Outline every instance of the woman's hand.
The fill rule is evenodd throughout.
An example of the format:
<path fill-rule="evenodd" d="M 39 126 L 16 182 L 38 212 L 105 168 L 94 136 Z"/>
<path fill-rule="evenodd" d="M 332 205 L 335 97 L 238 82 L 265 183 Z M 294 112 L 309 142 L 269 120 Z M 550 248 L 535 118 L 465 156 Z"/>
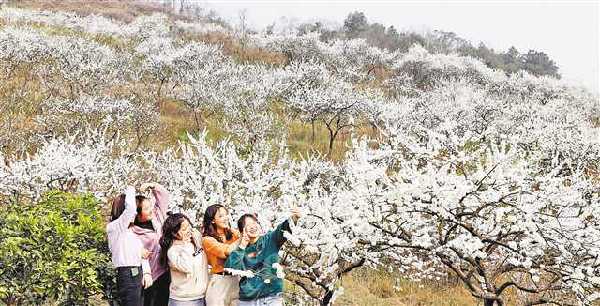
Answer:
<path fill-rule="evenodd" d="M 176 238 L 182 241 L 191 241 L 192 237 L 192 233 L 191 230 L 187 230 L 180 234 L 181 233 L 177 233 L 176 236 Z"/>
<path fill-rule="evenodd" d="M 152 182 L 146 182 L 148 183 L 143 183 L 140 187 L 141 191 L 145 191 L 149 189 L 153 189 L 159 184 Z"/>
<path fill-rule="evenodd" d="M 240 238 L 239 247 L 241 249 L 245 249 L 249 243 L 250 241 L 250 239 L 247 233 L 245 227 L 242 234 L 242 237 Z"/>
<path fill-rule="evenodd" d="M 144 273 L 143 278 L 143 288 L 146 289 L 153 285 L 153 280 L 151 274 L 149 273 Z"/>
<path fill-rule="evenodd" d="M 201 246 L 202 240 L 202 236 L 199 230 L 195 228 L 194 227 L 191 231 L 191 238 L 196 246 Z"/>
<path fill-rule="evenodd" d="M 151 253 L 151 252 L 144 248 L 142 248 L 141 255 L 142 259 L 148 259 Z"/>

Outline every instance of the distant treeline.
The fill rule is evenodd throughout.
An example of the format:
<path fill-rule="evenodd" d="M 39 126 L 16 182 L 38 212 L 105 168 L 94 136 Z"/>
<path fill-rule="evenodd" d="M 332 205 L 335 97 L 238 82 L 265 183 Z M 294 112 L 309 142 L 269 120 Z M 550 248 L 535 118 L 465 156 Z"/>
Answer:
<path fill-rule="evenodd" d="M 321 39 L 325 41 L 338 38 L 363 38 L 375 46 L 393 51 L 398 50 L 405 52 L 414 44 L 418 43 L 432 53 L 441 53 L 445 54 L 454 53 L 466 56 L 470 56 L 480 59 L 491 68 L 500 69 L 510 74 L 524 69 L 535 76 L 546 75 L 560 78 L 557 65 L 546 53 L 530 49 L 527 53 L 521 53 L 514 47 L 509 48 L 506 52 L 500 52 L 488 47 L 482 42 L 477 47 L 467 40 L 458 36 L 454 33 L 437 30 L 426 34 L 420 34 L 413 32 L 400 32 L 393 26 L 388 26 L 378 23 L 369 23 L 367 18 L 363 12 L 356 11 L 349 14 L 344 21 L 342 28 L 336 29 L 327 29 L 319 22 L 299 24 L 298 29 L 300 33 L 316 32 L 322 32 Z"/>
<path fill-rule="evenodd" d="M 386 26 L 380 23 L 370 23 L 363 12 L 356 11 L 349 14 L 345 19 L 341 28 L 332 28 L 320 22 L 304 23 L 299 24 L 295 27 L 301 35 L 312 32 L 320 32 L 322 40 L 364 38 L 372 45 L 393 51 L 398 50 L 405 52 L 417 42 L 431 53 L 439 53 L 444 54 L 455 53 L 465 56 L 471 56 L 479 59 L 491 68 L 502 70 L 509 74 L 524 70 L 536 76 L 547 75 L 561 79 L 557 65 L 546 53 L 535 50 L 530 50 L 525 53 L 521 53 L 513 46 L 503 53 L 488 47 L 481 41 L 477 47 L 469 41 L 452 32 L 437 30 L 423 34 L 408 31 L 400 32 L 393 26 Z M 179 13 L 187 13 L 195 17 L 230 28 L 235 27 L 226 21 L 213 10 L 204 10 L 201 6 L 195 5 L 191 2 L 179 0 L 164 1 L 157 0 L 164 3 L 179 3 Z M 240 20 L 245 20 L 245 10 L 240 15 Z M 272 31 L 275 24 L 267 27 L 267 32 Z"/>

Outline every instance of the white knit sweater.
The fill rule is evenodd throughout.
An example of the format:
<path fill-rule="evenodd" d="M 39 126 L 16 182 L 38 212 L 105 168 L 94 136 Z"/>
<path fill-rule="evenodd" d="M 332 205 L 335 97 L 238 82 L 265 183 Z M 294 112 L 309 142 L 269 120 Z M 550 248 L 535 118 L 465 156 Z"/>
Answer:
<path fill-rule="evenodd" d="M 184 242 L 175 240 L 167 253 L 171 276 L 170 293 L 170 298 L 176 300 L 189 301 L 204 298 L 206 292 L 208 281 L 208 268 L 206 254 L 202 251 L 194 257 L 194 245 L 190 242 Z"/>

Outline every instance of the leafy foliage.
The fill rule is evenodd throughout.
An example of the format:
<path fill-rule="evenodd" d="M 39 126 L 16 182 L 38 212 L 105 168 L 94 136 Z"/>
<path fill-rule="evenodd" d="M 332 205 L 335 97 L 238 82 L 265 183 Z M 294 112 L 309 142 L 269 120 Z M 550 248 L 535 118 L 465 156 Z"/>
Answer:
<path fill-rule="evenodd" d="M 25 201 L 11 201 L 0 206 L 0 297 L 7 305 L 20 304 L 40 304 L 46 302 L 55 302 L 64 305 L 78 305 L 87 304 L 90 298 L 108 293 L 112 285 L 113 271 L 108 253 L 103 221 L 100 214 L 98 201 L 91 195 L 76 196 L 67 193 L 51 191 L 47 193 L 36 203 L 29 203 Z"/>

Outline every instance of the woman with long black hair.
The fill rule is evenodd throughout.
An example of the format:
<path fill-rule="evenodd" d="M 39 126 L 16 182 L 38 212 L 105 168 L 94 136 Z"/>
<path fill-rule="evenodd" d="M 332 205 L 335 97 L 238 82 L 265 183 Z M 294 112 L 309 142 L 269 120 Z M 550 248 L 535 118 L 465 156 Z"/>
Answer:
<path fill-rule="evenodd" d="M 168 216 L 163 225 L 162 230 L 163 235 L 160 240 L 161 249 L 159 257 L 160 263 L 169 267 L 171 279 L 169 300 L 168 305 L 173 306 L 206 306 L 205 299 L 206 290 L 208 283 L 208 269 L 206 256 L 202 248 L 201 241 L 202 238 L 198 230 L 193 229 L 190 221 L 184 214 L 176 213 Z"/>
<path fill-rule="evenodd" d="M 229 221 L 230 217 L 227 209 L 220 204 L 214 204 L 207 208 L 203 217 L 203 236 L 202 243 L 205 250 L 210 268 L 211 276 L 206 295 L 207 306 L 234 306 L 238 304 L 239 290 L 239 278 L 224 271 L 224 263 L 230 253 L 237 248 L 237 241 L 239 237 L 239 232 L 231 228 Z"/>

